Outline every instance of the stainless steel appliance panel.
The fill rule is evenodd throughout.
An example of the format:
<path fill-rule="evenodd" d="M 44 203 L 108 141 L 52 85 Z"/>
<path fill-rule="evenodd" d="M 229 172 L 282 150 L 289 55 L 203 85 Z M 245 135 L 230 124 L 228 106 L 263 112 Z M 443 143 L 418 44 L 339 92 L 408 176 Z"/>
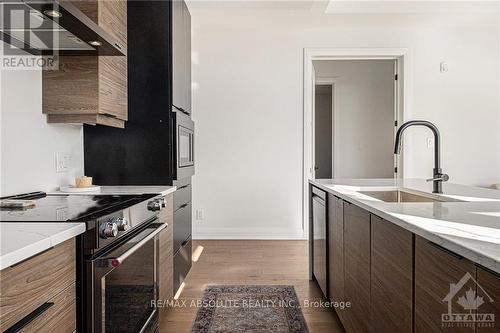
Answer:
<path fill-rule="evenodd" d="M 158 234 L 168 225 L 157 223 L 152 223 L 130 236 L 127 240 L 115 247 L 93 258 L 86 260 L 88 280 L 93 282 L 87 289 L 87 313 L 92 315 L 87 316 L 87 332 L 103 333 L 116 332 L 127 333 L 145 332 L 149 328 L 153 329 L 157 326 L 153 323 L 159 319 L 157 309 L 151 306 L 151 301 L 158 299 L 158 285 L 159 243 Z"/>
<path fill-rule="evenodd" d="M 313 221 L 313 274 L 324 295 L 327 295 L 327 260 L 326 217 L 326 209 L 325 200 L 321 193 L 315 193 L 314 188 L 313 189 L 312 197 Z"/>
<path fill-rule="evenodd" d="M 194 175 L 194 124 L 189 115 L 180 111 L 174 112 L 174 118 L 176 149 L 176 178 L 177 180 L 190 177 L 190 176 Z"/>

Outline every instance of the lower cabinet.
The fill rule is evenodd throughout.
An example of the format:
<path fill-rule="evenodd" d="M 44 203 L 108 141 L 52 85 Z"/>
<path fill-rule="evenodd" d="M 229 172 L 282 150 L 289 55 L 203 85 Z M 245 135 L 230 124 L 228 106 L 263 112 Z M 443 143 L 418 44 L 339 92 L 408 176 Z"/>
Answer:
<path fill-rule="evenodd" d="M 475 290 L 476 267 L 472 262 L 419 236 L 415 236 L 415 333 L 447 332 L 474 332 L 475 327 L 461 327 L 464 325 L 443 322 L 441 315 L 451 313 L 464 313 L 464 309 L 458 302 L 457 297 L 470 289 Z"/>
<path fill-rule="evenodd" d="M 328 202 L 328 255 L 328 265 L 329 269 L 328 273 L 329 287 L 329 299 L 333 302 L 340 302 L 344 300 L 344 255 L 343 236 L 344 230 L 343 201 L 329 193 L 327 202 Z M 343 311 L 339 311 L 339 318 L 343 315 Z"/>
<path fill-rule="evenodd" d="M 361 333 L 370 331 L 369 323 L 370 313 L 370 215 L 367 211 L 344 201 L 344 279 L 344 294 L 346 301 L 351 302 L 351 308 L 339 311 L 345 311 L 343 316 L 345 319 L 343 323 L 348 332 L 352 332 Z"/>
<path fill-rule="evenodd" d="M 15 265 L 6 268 L 0 271 L 0 331 L 19 332 L 73 332 L 76 328 L 76 311 L 75 290 L 76 272 L 75 239 L 70 239 Z"/>
<path fill-rule="evenodd" d="M 500 274 L 482 267 L 451 251 L 412 233 L 357 206 L 328 193 L 326 203 L 326 218 L 321 200 L 312 196 L 312 219 L 314 231 L 311 240 L 313 247 L 312 263 L 314 276 L 323 292 L 333 302 L 351 303 L 344 309 L 337 309 L 337 313 L 347 333 L 431 333 L 435 332 L 472 333 L 500 332 Z M 327 288 L 323 286 L 325 263 Z"/>
<path fill-rule="evenodd" d="M 486 270 L 478 266 L 477 271 L 477 281 L 478 285 L 477 290 L 477 296 L 482 298 L 484 303 L 478 306 L 478 312 L 482 314 L 493 314 L 495 322 L 492 326 L 487 320 L 483 323 L 477 323 L 476 333 L 491 333 L 500 331 L 500 274 Z"/>
<path fill-rule="evenodd" d="M 378 332 L 382 333 L 389 332 L 393 333 L 404 332 L 411 333 L 413 324 L 413 234 L 398 226 L 371 214 L 371 263 L 370 332 Z"/>

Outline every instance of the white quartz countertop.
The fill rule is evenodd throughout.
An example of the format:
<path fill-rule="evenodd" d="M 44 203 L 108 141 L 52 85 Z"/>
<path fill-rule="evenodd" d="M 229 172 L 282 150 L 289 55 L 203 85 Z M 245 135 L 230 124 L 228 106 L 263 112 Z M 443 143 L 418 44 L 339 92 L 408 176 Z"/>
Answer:
<path fill-rule="evenodd" d="M 0 223 L 0 270 L 11 266 L 42 252 L 82 233 L 86 231 L 85 223 L 37 222 L 7 222 L 5 223 Z"/>
<path fill-rule="evenodd" d="M 176 186 L 100 186 L 100 190 L 96 191 L 88 192 L 78 192 L 80 193 L 73 192 L 69 193 L 65 192 L 57 191 L 49 193 L 47 194 L 56 195 L 91 195 L 95 194 L 112 195 L 135 194 L 159 194 L 165 196 L 176 191 Z"/>
<path fill-rule="evenodd" d="M 443 183 L 443 194 L 432 194 L 432 183 L 417 179 L 325 179 L 323 180 L 310 180 L 310 183 L 336 196 L 359 206 L 382 218 L 448 249 L 468 259 L 494 271 L 500 273 L 500 191 L 498 190 L 459 185 L 450 183 Z M 397 190 L 397 189 L 441 199 L 461 200 L 453 202 L 408 202 L 400 203 L 382 201 L 359 192 L 370 191 Z"/>

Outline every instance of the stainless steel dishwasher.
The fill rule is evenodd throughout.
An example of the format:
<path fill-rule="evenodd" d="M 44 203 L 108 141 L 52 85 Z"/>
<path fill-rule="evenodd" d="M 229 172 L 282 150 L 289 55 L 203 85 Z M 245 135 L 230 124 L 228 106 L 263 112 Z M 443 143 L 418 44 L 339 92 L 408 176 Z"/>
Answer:
<path fill-rule="evenodd" d="M 327 233 L 326 226 L 326 193 L 316 187 L 312 187 L 312 194 L 311 192 L 312 204 L 313 230 L 313 275 L 322 291 L 325 296 L 327 296 L 327 241 L 326 237 Z"/>

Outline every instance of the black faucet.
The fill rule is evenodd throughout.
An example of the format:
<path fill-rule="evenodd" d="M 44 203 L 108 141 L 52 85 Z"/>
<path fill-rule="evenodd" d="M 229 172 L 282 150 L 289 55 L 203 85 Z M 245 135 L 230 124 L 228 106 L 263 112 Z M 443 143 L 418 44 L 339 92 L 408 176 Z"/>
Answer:
<path fill-rule="evenodd" d="M 433 193 L 442 193 L 442 182 L 449 181 L 449 175 L 443 174 L 440 165 L 440 136 L 438 128 L 435 125 L 428 121 L 418 120 L 409 121 L 401 125 L 401 126 L 397 131 L 395 141 L 395 145 L 394 154 L 400 154 L 402 142 L 401 141 L 404 130 L 411 126 L 424 126 L 429 128 L 433 132 L 435 141 L 434 144 L 434 161 L 433 178 L 426 180 L 429 181 L 433 181 Z"/>

